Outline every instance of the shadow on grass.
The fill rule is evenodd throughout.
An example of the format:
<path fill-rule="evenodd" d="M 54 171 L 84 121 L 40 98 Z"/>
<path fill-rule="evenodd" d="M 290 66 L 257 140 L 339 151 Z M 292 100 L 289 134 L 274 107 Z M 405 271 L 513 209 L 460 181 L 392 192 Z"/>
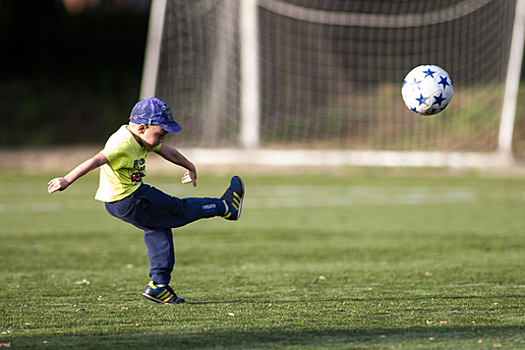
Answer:
<path fill-rule="evenodd" d="M 271 328 L 258 330 L 244 329 L 233 330 L 193 329 L 170 331 L 126 332 L 115 334 L 74 335 L 40 338 L 18 338 L 9 344 L 14 348 L 32 348 L 44 346 L 47 348 L 102 349 L 222 349 L 307 348 L 353 348 L 382 348 L 415 349 L 419 348 L 448 349 L 466 349 L 473 348 L 480 349 L 496 347 L 511 348 L 524 348 L 525 342 L 523 335 L 525 327 L 521 326 L 485 327 L 466 327 L 450 328 L 436 327 L 381 329 L 372 329 L 360 330 L 348 325 L 348 329 L 297 329 Z"/>
<path fill-rule="evenodd" d="M 369 313 L 370 324 L 358 326 L 350 319 L 346 321 L 331 319 L 329 315 L 319 314 L 314 323 L 319 326 L 304 326 L 304 320 L 299 317 L 274 322 L 269 318 L 254 325 L 248 316 L 238 321 L 232 318 L 226 323 L 216 320 L 207 326 L 197 325 L 198 321 L 186 316 L 187 324 L 177 321 L 167 321 L 156 330 L 151 327 L 146 329 L 125 327 L 104 331 L 91 328 L 63 330 L 61 334 L 42 336 L 18 335 L 7 340 L 11 348 L 28 349 L 38 348 L 55 349 L 69 348 L 78 349 L 280 349 L 456 349 L 490 349 L 497 347 L 516 349 L 525 349 L 525 324 L 496 326 L 492 325 L 485 326 L 477 325 L 461 326 L 434 324 L 413 325 L 405 327 L 393 324 L 392 328 L 379 325 L 380 319 Z M 197 301 L 184 303 L 188 305 L 283 303 L 311 303 L 361 301 L 400 301 L 408 298 L 367 298 L 341 299 L 335 298 L 327 300 L 318 299 L 300 300 L 243 299 L 224 301 Z M 508 296 L 457 296 L 433 297 L 437 300 L 511 298 L 522 297 L 517 295 Z M 410 300 L 430 300 L 430 297 L 410 298 Z M 171 306 L 174 312 L 181 306 Z M 0 344 L 7 341 L 0 336 Z"/>

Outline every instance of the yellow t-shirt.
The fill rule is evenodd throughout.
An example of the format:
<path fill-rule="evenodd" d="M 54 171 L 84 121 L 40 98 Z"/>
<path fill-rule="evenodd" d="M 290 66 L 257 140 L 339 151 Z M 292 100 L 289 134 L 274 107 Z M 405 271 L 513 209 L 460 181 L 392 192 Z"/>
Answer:
<path fill-rule="evenodd" d="M 146 156 L 150 151 L 143 147 L 136 141 L 131 132 L 127 129 L 127 125 L 124 125 L 108 139 L 104 148 L 101 152 L 106 156 L 109 162 L 101 167 L 100 174 L 99 187 L 95 199 L 106 202 L 113 202 L 125 198 L 135 191 L 142 184 L 142 180 L 146 175 Z M 158 151 L 162 145 L 158 145 L 151 151 Z"/>

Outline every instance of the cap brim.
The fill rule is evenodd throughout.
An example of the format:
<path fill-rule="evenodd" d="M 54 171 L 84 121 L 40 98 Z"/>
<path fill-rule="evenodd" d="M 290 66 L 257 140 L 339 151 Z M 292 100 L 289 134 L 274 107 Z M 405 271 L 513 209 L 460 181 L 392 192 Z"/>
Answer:
<path fill-rule="evenodd" d="M 169 132 L 176 133 L 174 132 L 178 132 L 182 130 L 182 127 L 178 124 L 175 121 L 174 123 L 166 124 L 159 125 L 161 128 Z"/>

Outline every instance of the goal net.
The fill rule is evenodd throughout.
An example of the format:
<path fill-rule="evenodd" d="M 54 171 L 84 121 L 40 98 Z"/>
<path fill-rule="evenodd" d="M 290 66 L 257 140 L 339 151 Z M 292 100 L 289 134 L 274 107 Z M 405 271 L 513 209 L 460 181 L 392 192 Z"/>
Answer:
<path fill-rule="evenodd" d="M 521 0 L 379 0 L 375 1 L 355 0 L 154 0 L 150 20 L 150 30 L 141 97 L 155 95 L 168 103 L 184 131 L 176 135 L 177 147 L 193 150 L 195 155 L 209 155 L 209 162 L 225 162 L 229 159 L 257 162 L 266 159 L 282 159 L 284 163 L 324 164 L 330 159 L 335 164 L 395 165 L 480 165 L 484 162 L 507 162 L 509 158 L 515 98 L 520 71 L 523 39 L 515 45 L 517 9 Z M 454 97 L 445 111 L 433 117 L 422 117 L 408 110 L 401 97 L 401 88 L 404 77 L 412 68 L 422 64 L 434 64 L 446 69 L 454 82 Z"/>

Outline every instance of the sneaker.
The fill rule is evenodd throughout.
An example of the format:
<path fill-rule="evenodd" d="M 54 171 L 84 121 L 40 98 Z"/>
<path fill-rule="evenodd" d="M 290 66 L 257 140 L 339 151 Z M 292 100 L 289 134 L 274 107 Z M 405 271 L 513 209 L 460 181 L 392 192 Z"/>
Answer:
<path fill-rule="evenodd" d="M 243 182 L 239 176 L 233 176 L 230 183 L 230 187 L 229 187 L 221 198 L 223 200 L 228 204 L 229 210 L 228 214 L 224 216 L 225 219 L 234 221 L 238 220 L 241 214 L 242 205 L 244 194 L 244 186 Z"/>
<path fill-rule="evenodd" d="M 155 302 L 160 303 L 167 304 L 171 304 L 175 303 L 176 304 L 183 303 L 186 301 L 183 299 L 178 297 L 173 290 L 169 285 L 163 287 L 157 286 L 154 281 L 150 281 L 143 294 L 143 296 Z"/>

